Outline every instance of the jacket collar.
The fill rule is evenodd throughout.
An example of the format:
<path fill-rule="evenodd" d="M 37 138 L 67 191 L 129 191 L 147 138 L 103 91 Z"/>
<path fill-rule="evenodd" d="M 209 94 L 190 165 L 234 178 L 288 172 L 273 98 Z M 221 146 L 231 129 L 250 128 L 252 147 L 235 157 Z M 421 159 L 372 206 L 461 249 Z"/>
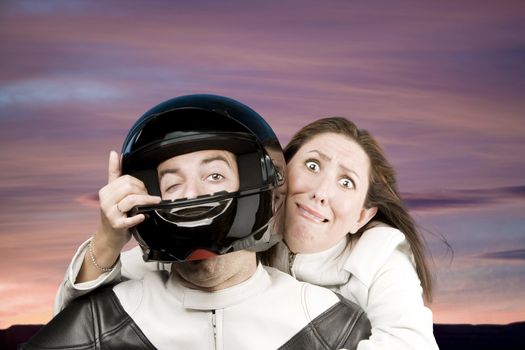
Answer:
<path fill-rule="evenodd" d="M 234 286 L 221 290 L 213 292 L 207 292 L 184 287 L 179 279 L 175 274 L 171 274 L 171 278 L 166 282 L 166 286 L 169 292 L 173 294 L 182 304 L 186 308 L 200 310 L 213 310 L 226 308 L 230 306 L 239 304 L 264 290 L 270 286 L 271 282 L 268 274 L 260 263 L 255 272 L 250 278 L 243 282 Z"/>

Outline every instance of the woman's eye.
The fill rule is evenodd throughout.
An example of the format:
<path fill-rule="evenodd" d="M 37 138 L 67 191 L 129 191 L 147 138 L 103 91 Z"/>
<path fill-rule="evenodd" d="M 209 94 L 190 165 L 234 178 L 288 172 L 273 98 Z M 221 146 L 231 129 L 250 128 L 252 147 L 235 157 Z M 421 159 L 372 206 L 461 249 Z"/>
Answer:
<path fill-rule="evenodd" d="M 319 170 L 319 164 L 315 161 L 311 160 L 309 160 L 305 162 L 306 167 L 311 171 L 314 172 L 318 172 Z"/>
<path fill-rule="evenodd" d="M 347 178 L 343 178 L 339 180 L 339 182 L 344 188 L 351 189 L 355 187 L 354 184 L 352 180 Z"/>

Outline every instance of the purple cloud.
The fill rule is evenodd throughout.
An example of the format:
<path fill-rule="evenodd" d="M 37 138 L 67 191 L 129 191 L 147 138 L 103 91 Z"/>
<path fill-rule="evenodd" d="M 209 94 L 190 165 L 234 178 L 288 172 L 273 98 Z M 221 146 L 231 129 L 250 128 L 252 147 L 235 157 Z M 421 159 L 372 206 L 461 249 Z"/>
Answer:
<path fill-rule="evenodd" d="M 509 260 L 525 260 L 525 249 L 519 249 L 515 250 L 511 250 L 494 252 L 485 253 L 476 257 L 483 259 Z"/>
<path fill-rule="evenodd" d="M 489 189 L 463 190 L 455 190 L 448 192 L 441 192 L 434 194 L 425 194 L 405 193 L 401 195 L 404 201 L 411 210 L 443 210 L 455 208 L 459 208 L 476 207 L 497 204 L 525 198 L 525 186 L 509 186 Z"/>
<path fill-rule="evenodd" d="M 52 79 L 45 80 L 42 79 L 38 80 L 32 80 L 20 81 L 14 84 L 7 86 L 0 86 L 0 106 L 11 104 L 25 104 L 30 103 L 39 104 L 46 103 L 81 102 L 91 102 L 120 97 L 119 92 L 114 88 L 106 86 L 97 82 L 81 81 L 74 82 L 68 81 L 63 81 L 58 82 Z"/>

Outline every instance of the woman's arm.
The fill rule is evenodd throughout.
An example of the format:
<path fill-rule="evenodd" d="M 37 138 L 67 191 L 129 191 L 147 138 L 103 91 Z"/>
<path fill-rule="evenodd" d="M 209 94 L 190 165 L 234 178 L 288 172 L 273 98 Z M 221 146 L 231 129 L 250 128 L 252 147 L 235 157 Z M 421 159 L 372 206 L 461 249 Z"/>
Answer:
<path fill-rule="evenodd" d="M 67 269 L 63 280 L 55 296 L 53 311 L 54 315 L 58 313 L 68 305 L 73 300 L 101 286 L 119 282 L 121 279 L 121 265 L 120 258 L 110 271 L 101 274 L 96 278 L 90 281 L 76 283 L 78 274 L 85 260 L 85 256 L 88 256 L 87 252 L 91 239 L 91 237 L 79 247 Z"/>
<path fill-rule="evenodd" d="M 137 280 L 142 279 L 147 272 L 158 270 L 170 270 L 171 265 L 154 262 L 145 262 L 142 258 L 142 250 L 137 246 L 121 253 L 120 258 L 112 270 L 102 274 L 94 280 L 86 282 L 76 283 L 79 266 L 84 259 L 84 256 L 87 252 L 89 242 L 85 241 L 80 247 L 75 255 L 66 272 L 64 279 L 59 288 L 55 296 L 54 305 L 54 313 L 55 315 L 68 305 L 71 301 L 100 287 L 117 283 L 131 279 Z"/>
<path fill-rule="evenodd" d="M 66 275 L 56 295 L 54 306 L 54 313 L 58 312 L 73 299 L 90 291 L 102 285 L 119 281 L 121 271 L 119 257 L 121 251 L 131 237 L 129 229 L 142 222 L 145 218 L 143 214 L 128 217 L 127 212 L 137 205 L 156 204 L 162 199 L 157 196 L 150 196 L 144 184 L 140 180 L 128 175 L 121 175 L 120 160 L 117 152 L 111 151 L 108 164 L 108 183 L 99 192 L 100 214 L 100 221 L 95 235 L 81 246 L 67 270 Z"/>
<path fill-rule="evenodd" d="M 348 285 L 342 290 L 343 294 L 352 293 L 358 296 L 358 302 L 365 310 L 370 320 L 372 327 L 372 334 L 369 340 L 364 340 L 359 343 L 358 350 L 405 349 L 438 349 L 433 333 L 432 311 L 424 305 L 420 281 L 415 270 L 408 252 L 398 248 L 391 255 L 384 265 L 379 269 L 368 287 L 356 278 L 352 277 Z"/>

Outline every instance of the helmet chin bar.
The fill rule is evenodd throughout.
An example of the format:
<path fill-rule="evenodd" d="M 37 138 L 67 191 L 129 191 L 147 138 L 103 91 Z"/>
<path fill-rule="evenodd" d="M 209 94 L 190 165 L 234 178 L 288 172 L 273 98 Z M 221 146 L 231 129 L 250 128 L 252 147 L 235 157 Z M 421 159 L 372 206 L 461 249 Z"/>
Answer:
<path fill-rule="evenodd" d="M 157 254 L 160 252 L 154 252 L 142 246 L 145 261 L 156 260 L 154 261 L 174 262 L 195 261 L 209 259 L 233 251 L 246 250 L 254 252 L 260 252 L 268 249 L 282 240 L 282 236 L 272 231 L 273 227 L 273 223 L 270 223 L 253 234 L 243 239 L 233 242 L 231 246 L 223 248 L 221 251 L 214 251 L 203 248 L 197 248 L 190 252 L 186 258 L 182 260 L 173 255 L 168 252 L 163 252 L 162 257 Z"/>

